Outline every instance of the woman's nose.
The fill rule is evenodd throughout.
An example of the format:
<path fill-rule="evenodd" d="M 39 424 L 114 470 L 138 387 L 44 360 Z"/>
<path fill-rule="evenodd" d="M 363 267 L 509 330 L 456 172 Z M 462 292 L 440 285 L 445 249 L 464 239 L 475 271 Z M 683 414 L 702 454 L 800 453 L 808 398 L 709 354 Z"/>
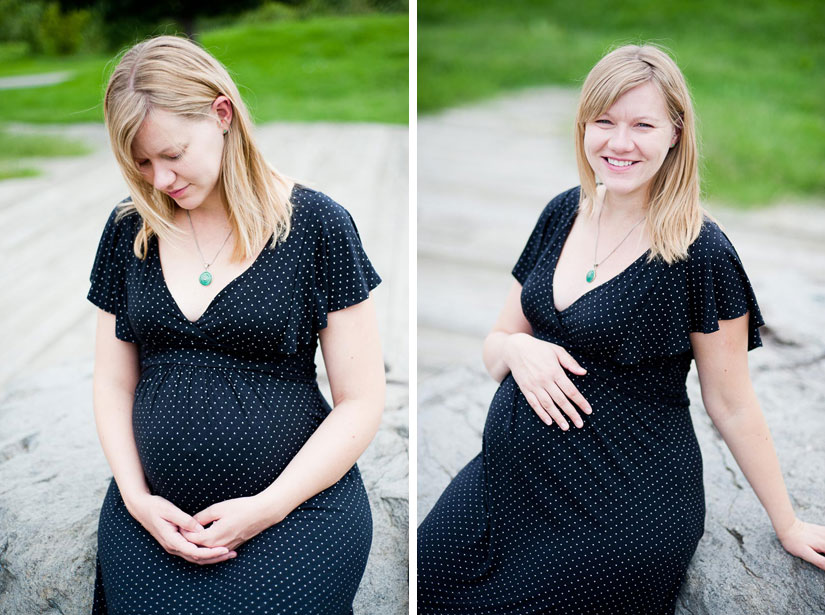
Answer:
<path fill-rule="evenodd" d="M 164 191 L 173 186 L 176 177 L 173 171 L 167 167 L 161 164 L 156 164 L 153 169 L 153 185 L 157 190 Z"/>
<path fill-rule="evenodd" d="M 634 145 L 628 128 L 618 124 L 615 129 L 612 131 L 609 143 L 610 148 L 615 151 L 628 151 L 633 149 Z"/>

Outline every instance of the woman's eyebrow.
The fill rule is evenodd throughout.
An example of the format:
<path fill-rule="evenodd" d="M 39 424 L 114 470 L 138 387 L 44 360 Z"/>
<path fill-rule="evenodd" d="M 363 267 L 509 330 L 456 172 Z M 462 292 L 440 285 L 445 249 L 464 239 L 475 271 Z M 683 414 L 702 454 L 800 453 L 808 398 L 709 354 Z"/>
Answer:
<path fill-rule="evenodd" d="M 173 155 L 178 153 L 186 148 L 189 144 L 181 144 L 179 145 L 171 145 L 166 147 L 158 152 L 158 155 Z M 137 159 L 141 159 L 150 158 L 141 150 L 133 150 L 133 157 Z"/>
<path fill-rule="evenodd" d="M 642 120 L 653 121 L 657 122 L 662 120 L 657 117 L 646 115 L 639 116 L 635 117 L 630 121 L 638 121 Z M 607 111 L 603 113 L 599 117 L 603 116 L 613 117 L 613 115 Z"/>

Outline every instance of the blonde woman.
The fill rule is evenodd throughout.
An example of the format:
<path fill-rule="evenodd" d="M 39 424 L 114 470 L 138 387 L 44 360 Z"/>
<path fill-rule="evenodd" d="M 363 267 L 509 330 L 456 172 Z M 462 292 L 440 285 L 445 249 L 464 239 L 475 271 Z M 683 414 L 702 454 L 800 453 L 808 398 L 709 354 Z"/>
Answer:
<path fill-rule="evenodd" d="M 576 153 L 582 185 L 560 194 L 546 206 L 512 273 L 516 278 L 495 326 L 484 343 L 484 361 L 491 376 L 501 383 L 490 405 L 481 453 L 456 476 L 419 528 L 418 557 L 419 612 L 426 614 L 673 614 L 680 585 L 703 530 L 705 510 L 700 451 L 690 419 L 685 383 L 691 361 L 696 360 L 705 406 L 766 510 L 785 549 L 825 569 L 825 528 L 798 520 L 788 498 L 769 433 L 749 379 L 746 352 L 761 345 L 758 328 L 764 324 L 748 278 L 730 241 L 700 207 L 694 115 L 685 79 L 670 57 L 654 46 L 624 46 L 606 55 L 592 70 L 584 83 L 576 119 Z"/>
<path fill-rule="evenodd" d="M 99 307 L 94 378 L 94 411 L 102 447 L 114 475 L 100 513 L 94 613 L 351 613 L 353 598 L 364 570 L 371 542 L 371 514 L 356 461 L 377 430 L 383 408 L 384 372 L 371 291 L 380 281 L 361 245 L 354 222 L 346 210 L 322 194 L 291 182 L 268 166 L 252 139 L 250 118 L 236 87 L 222 65 L 203 49 L 186 39 L 162 36 L 139 43 L 122 56 L 108 83 L 104 107 L 111 144 L 132 196 L 113 210 L 103 232 L 92 273 L 89 300 Z M 335 405 L 331 409 L 317 386 L 314 357 L 319 338 Z"/>

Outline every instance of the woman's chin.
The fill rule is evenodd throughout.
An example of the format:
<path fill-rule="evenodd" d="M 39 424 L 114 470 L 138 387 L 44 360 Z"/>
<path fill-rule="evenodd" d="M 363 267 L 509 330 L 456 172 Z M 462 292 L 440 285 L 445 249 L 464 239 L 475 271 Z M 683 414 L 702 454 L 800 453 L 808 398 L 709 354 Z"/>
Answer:
<path fill-rule="evenodd" d="M 606 191 L 616 196 L 629 196 L 643 192 L 647 185 L 636 181 L 628 181 L 621 178 L 602 178 L 602 182 Z"/>

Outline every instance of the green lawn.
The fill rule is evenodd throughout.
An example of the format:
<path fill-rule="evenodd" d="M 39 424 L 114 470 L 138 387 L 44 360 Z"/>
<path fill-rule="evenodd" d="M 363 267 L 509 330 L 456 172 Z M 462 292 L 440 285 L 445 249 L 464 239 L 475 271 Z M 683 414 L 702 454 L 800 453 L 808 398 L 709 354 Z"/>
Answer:
<path fill-rule="evenodd" d="M 310 19 L 237 26 L 205 32 L 201 43 L 229 67 L 257 121 L 351 121 L 408 123 L 408 18 L 404 15 L 369 15 L 365 16 L 320 17 Z M 0 116 L 5 121 L 61 123 L 103 120 L 101 102 L 110 65 L 108 56 L 64 58 L 17 58 L 0 62 L 0 77 L 23 74 L 71 70 L 75 76 L 65 83 L 48 87 L 4 90 L 0 96 Z"/>
<path fill-rule="evenodd" d="M 17 132 L 10 134 L 0 129 L 0 180 L 12 177 L 24 177 L 38 175 L 36 167 L 26 161 L 30 158 L 39 157 L 72 156 L 85 154 L 90 152 L 90 148 L 78 142 L 53 136 L 21 134 Z"/>
<path fill-rule="evenodd" d="M 825 198 L 825 7 L 820 0 L 767 0 L 759 2 L 704 0 L 673 2 L 633 0 L 613 4 L 594 0 L 513 0 L 503 3 L 486 0 L 421 0 L 418 4 L 418 113 L 427 113 L 500 94 L 505 91 L 546 84 L 563 84 L 578 88 L 592 65 L 614 44 L 652 40 L 671 49 L 692 88 L 703 147 L 703 189 L 710 199 L 743 205 L 765 204 L 785 198 Z"/>

